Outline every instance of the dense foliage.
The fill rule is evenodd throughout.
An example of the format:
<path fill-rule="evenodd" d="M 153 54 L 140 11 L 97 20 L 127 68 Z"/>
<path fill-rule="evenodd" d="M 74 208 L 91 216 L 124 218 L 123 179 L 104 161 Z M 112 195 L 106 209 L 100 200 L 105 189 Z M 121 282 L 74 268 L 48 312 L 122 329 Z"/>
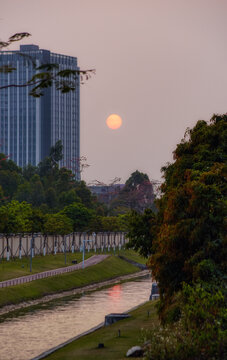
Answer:
<path fill-rule="evenodd" d="M 187 131 L 187 135 L 177 147 L 174 153 L 175 162 L 163 168 L 164 180 L 162 187 L 163 194 L 158 203 L 159 212 L 157 218 L 158 230 L 153 246 L 154 254 L 151 259 L 151 264 L 155 277 L 159 281 L 161 294 L 163 299 L 169 300 L 173 294 L 181 288 L 183 281 L 190 283 L 199 279 L 207 281 L 214 277 L 222 280 L 226 271 L 226 241 L 227 189 L 227 115 L 213 117 L 209 124 L 204 121 L 198 121 L 194 128 Z"/>
<path fill-rule="evenodd" d="M 198 121 L 194 128 L 187 130 L 184 138 L 174 152 L 174 162 L 162 168 L 164 180 L 161 188 L 162 192 L 160 199 L 156 201 L 158 213 L 133 214 L 129 233 L 130 245 L 145 254 L 152 254 L 149 260 L 153 275 L 158 282 L 160 292 L 159 313 L 163 322 L 169 325 L 160 330 L 153 330 L 151 335 L 152 341 L 151 350 L 148 355 L 148 359 L 222 359 L 224 355 L 224 339 L 226 335 L 225 329 L 227 317 L 225 306 L 226 293 L 227 217 L 227 115 L 214 115 L 209 123 L 202 121 Z M 177 321 L 173 326 L 172 321 Z"/>
<path fill-rule="evenodd" d="M 130 247 L 132 247 L 142 255 L 147 258 L 152 252 L 152 247 L 153 239 L 155 235 L 156 227 L 156 217 L 152 210 L 148 208 L 144 212 L 143 214 L 140 214 L 135 211 L 132 211 L 129 216 L 128 226 L 129 228 L 127 235 L 130 241 L 128 245 Z"/>
<path fill-rule="evenodd" d="M 198 121 L 195 127 L 187 131 L 184 138 L 174 152 L 174 162 L 162 168 L 164 180 L 161 188 L 162 192 L 160 199 L 156 201 L 158 209 L 156 216 L 153 212 L 141 214 L 133 214 L 129 235 L 131 245 L 148 254 L 152 253 L 150 260 L 153 273 L 159 283 L 162 300 L 170 299 L 172 295 L 181 289 L 184 281 L 189 283 L 201 279 L 205 281 L 209 280 L 213 277 L 222 279 L 226 270 L 226 243 L 227 187 L 227 115 L 219 116 L 214 115 L 209 124 L 204 121 Z M 141 236 L 146 237 L 146 241 L 141 241 Z M 150 247 L 146 242 L 150 239 Z"/>
<path fill-rule="evenodd" d="M 4 155 L 0 153 L 0 233 L 9 234 L 13 233 L 38 232 L 42 232 L 52 234 L 65 234 L 75 231 L 90 231 L 101 232 L 128 231 L 128 223 L 132 221 L 129 210 L 138 205 L 139 209 L 149 207 L 153 204 L 154 195 L 152 186 L 147 175 L 137 171 L 131 174 L 125 185 L 126 190 L 119 195 L 119 199 L 120 206 L 113 205 L 111 217 L 108 208 L 104 203 L 100 202 L 92 194 L 84 181 L 76 181 L 75 176 L 71 171 L 65 168 L 59 168 L 58 163 L 63 157 L 63 148 L 60 140 L 50 150 L 50 154 L 39 163 L 37 167 L 28 165 L 22 169 Z"/>
<path fill-rule="evenodd" d="M 40 162 L 38 166 L 36 167 L 29 165 L 22 169 L 17 166 L 12 160 L 7 159 L 4 154 L 0 154 L 0 175 L 1 197 L 1 202 L 3 203 L 14 199 L 20 202 L 24 201 L 31 204 L 34 208 L 39 208 L 45 213 L 51 212 L 55 213 L 62 210 L 66 206 L 75 202 L 80 203 L 89 208 L 94 209 L 101 206 L 93 196 L 83 181 L 79 182 L 75 180 L 75 176 L 72 171 L 65 168 L 64 167 L 59 169 L 58 163 L 62 158 L 62 154 L 63 148 L 60 140 L 50 149 L 50 155 Z"/>
<path fill-rule="evenodd" d="M 181 303 L 181 317 L 179 321 L 160 327 L 154 327 L 148 332 L 144 333 L 145 340 L 149 339 L 150 345 L 146 355 L 146 359 L 151 360 L 212 360 L 221 360 L 225 358 L 226 352 L 226 327 L 227 313 L 225 303 L 224 295 L 222 291 L 206 284 L 198 284 L 195 286 L 184 284 L 183 287 Z"/>
<path fill-rule="evenodd" d="M 75 176 L 71 171 L 65 168 L 59 168 L 58 163 L 62 158 L 63 147 L 60 140 L 50 150 L 49 156 L 42 160 L 37 167 L 29 165 L 22 169 L 4 155 L 0 153 L 0 233 L 4 233 L 7 236 L 12 233 L 41 232 L 52 234 L 66 234 L 75 231 L 127 231 L 127 215 L 106 216 L 107 212 L 105 205 L 99 202 L 96 197 L 92 195 L 89 189 L 84 181 L 76 181 Z"/>

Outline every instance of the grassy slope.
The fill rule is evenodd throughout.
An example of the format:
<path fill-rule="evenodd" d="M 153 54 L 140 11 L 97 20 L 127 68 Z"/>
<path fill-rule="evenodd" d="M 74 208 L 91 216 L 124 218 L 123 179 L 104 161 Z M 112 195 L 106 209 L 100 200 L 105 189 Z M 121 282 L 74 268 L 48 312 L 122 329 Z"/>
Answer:
<path fill-rule="evenodd" d="M 78 263 L 82 261 L 82 253 L 76 252 L 75 254 L 67 253 L 66 259 L 67 261 L 65 266 L 65 259 L 64 254 L 51 255 L 41 256 L 35 256 L 32 260 L 32 273 L 30 273 L 30 257 L 24 257 L 21 259 L 17 258 L 9 261 L 4 260 L 0 261 L 0 281 L 2 281 L 18 277 L 36 273 L 54 269 L 58 268 L 72 265 L 72 260 L 76 259 Z M 147 260 L 134 251 L 132 250 L 116 250 L 116 255 L 120 254 L 121 255 L 138 263 L 145 264 Z M 94 252 L 85 253 L 86 258 L 87 258 L 95 254 Z M 113 250 L 105 253 L 113 254 Z"/>
<path fill-rule="evenodd" d="M 3 260 L 0 263 L 0 281 L 2 281 L 18 277 L 23 276 L 45 271 L 63 267 L 72 265 L 72 260 L 76 259 L 78 263 L 82 261 L 82 253 L 78 252 L 73 254 L 71 253 L 67 253 L 66 260 L 66 266 L 65 263 L 65 258 L 64 254 L 51 255 L 41 256 L 35 256 L 32 260 L 32 273 L 30 271 L 30 257 L 24 257 L 21 259 L 17 258 L 9 261 Z M 86 258 L 90 257 L 93 253 L 86 253 Z"/>
<path fill-rule="evenodd" d="M 159 323 L 158 318 L 154 304 L 154 302 L 149 302 L 130 313 L 132 316 L 128 319 L 120 321 L 110 326 L 102 328 L 73 342 L 44 359 L 50 360 L 69 360 L 73 359 L 88 360 L 97 360 L 95 359 L 103 360 L 124 359 L 128 349 L 133 346 L 142 344 L 142 338 L 141 329 L 147 330 L 152 324 Z M 104 343 L 104 349 L 97 349 L 98 343 Z M 121 337 L 118 337 L 118 328 L 121 332 Z M 149 318 L 148 315 L 148 310 L 149 312 Z"/>
<path fill-rule="evenodd" d="M 147 263 L 148 259 L 143 257 L 143 256 L 140 255 L 136 252 L 132 250 L 122 250 L 119 254 L 129 259 L 130 260 L 134 260 L 132 261 L 142 264 L 146 265 L 145 264 Z"/>
<path fill-rule="evenodd" d="M 21 285 L 14 286 L 0 289 L 0 307 L 9 304 L 15 304 L 24 301 L 40 298 L 45 295 L 73 289 L 79 287 L 117 277 L 126 274 L 138 272 L 138 268 L 120 259 L 116 256 L 111 256 L 102 262 L 96 265 L 86 268 L 83 270 L 78 270 L 74 272 L 40 280 L 35 281 Z"/>

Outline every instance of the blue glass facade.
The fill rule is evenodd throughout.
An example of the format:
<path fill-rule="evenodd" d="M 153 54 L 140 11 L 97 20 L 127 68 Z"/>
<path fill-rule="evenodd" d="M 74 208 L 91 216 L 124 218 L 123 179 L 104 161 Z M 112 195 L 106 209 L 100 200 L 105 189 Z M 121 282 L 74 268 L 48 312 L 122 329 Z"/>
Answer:
<path fill-rule="evenodd" d="M 9 87 L 0 91 L 0 151 L 6 154 L 20 166 L 22 167 L 29 163 L 36 166 L 43 158 L 49 154 L 50 147 L 56 143 L 56 141 L 61 140 L 64 147 L 64 159 L 59 163 L 60 167 L 64 166 L 72 170 L 76 175 L 79 181 L 79 173 L 76 169 L 80 155 L 80 89 L 78 84 L 76 90 L 69 93 L 63 94 L 53 86 L 45 90 L 44 96 L 40 98 L 35 98 L 29 95 L 30 88 L 26 86 L 16 87 Z M 22 85 L 32 78 L 35 73 L 33 62 L 38 66 L 42 64 L 53 63 L 58 64 L 60 69 L 79 69 L 77 65 L 77 58 L 53 53 L 49 51 L 40 49 L 35 45 L 24 45 L 20 47 L 20 51 L 5 51 L 0 53 L 0 66 L 5 65 L 13 66 L 15 69 L 12 73 L 6 74 L 0 73 L 0 86 L 13 84 Z"/>

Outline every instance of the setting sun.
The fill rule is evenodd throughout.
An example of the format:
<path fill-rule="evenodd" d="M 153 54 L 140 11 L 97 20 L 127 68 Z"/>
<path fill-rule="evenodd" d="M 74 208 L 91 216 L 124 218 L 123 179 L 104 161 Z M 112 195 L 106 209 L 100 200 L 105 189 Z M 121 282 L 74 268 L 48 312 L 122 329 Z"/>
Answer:
<path fill-rule="evenodd" d="M 106 120 L 106 123 L 109 128 L 114 130 L 120 128 L 122 124 L 122 119 L 119 115 L 115 114 L 111 114 Z"/>

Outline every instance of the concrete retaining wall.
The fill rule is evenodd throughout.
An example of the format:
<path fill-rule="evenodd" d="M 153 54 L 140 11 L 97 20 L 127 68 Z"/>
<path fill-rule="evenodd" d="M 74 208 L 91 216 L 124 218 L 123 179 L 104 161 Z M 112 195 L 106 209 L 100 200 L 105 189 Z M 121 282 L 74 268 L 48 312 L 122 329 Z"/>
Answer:
<path fill-rule="evenodd" d="M 35 234 L 32 241 L 32 235 L 13 235 L 6 238 L 4 235 L 0 234 L 0 258 L 6 258 L 26 256 L 30 256 L 32 247 L 32 252 L 33 256 L 38 255 L 44 255 L 64 252 L 64 247 L 66 247 L 66 252 L 82 251 L 83 241 L 84 239 L 89 240 L 94 240 L 91 242 L 86 242 L 85 245 L 86 251 L 100 249 L 103 251 L 107 251 L 111 249 L 124 247 L 127 240 L 124 232 L 102 232 L 90 235 L 86 233 L 77 232 L 63 236 L 59 235 L 49 235 Z"/>

